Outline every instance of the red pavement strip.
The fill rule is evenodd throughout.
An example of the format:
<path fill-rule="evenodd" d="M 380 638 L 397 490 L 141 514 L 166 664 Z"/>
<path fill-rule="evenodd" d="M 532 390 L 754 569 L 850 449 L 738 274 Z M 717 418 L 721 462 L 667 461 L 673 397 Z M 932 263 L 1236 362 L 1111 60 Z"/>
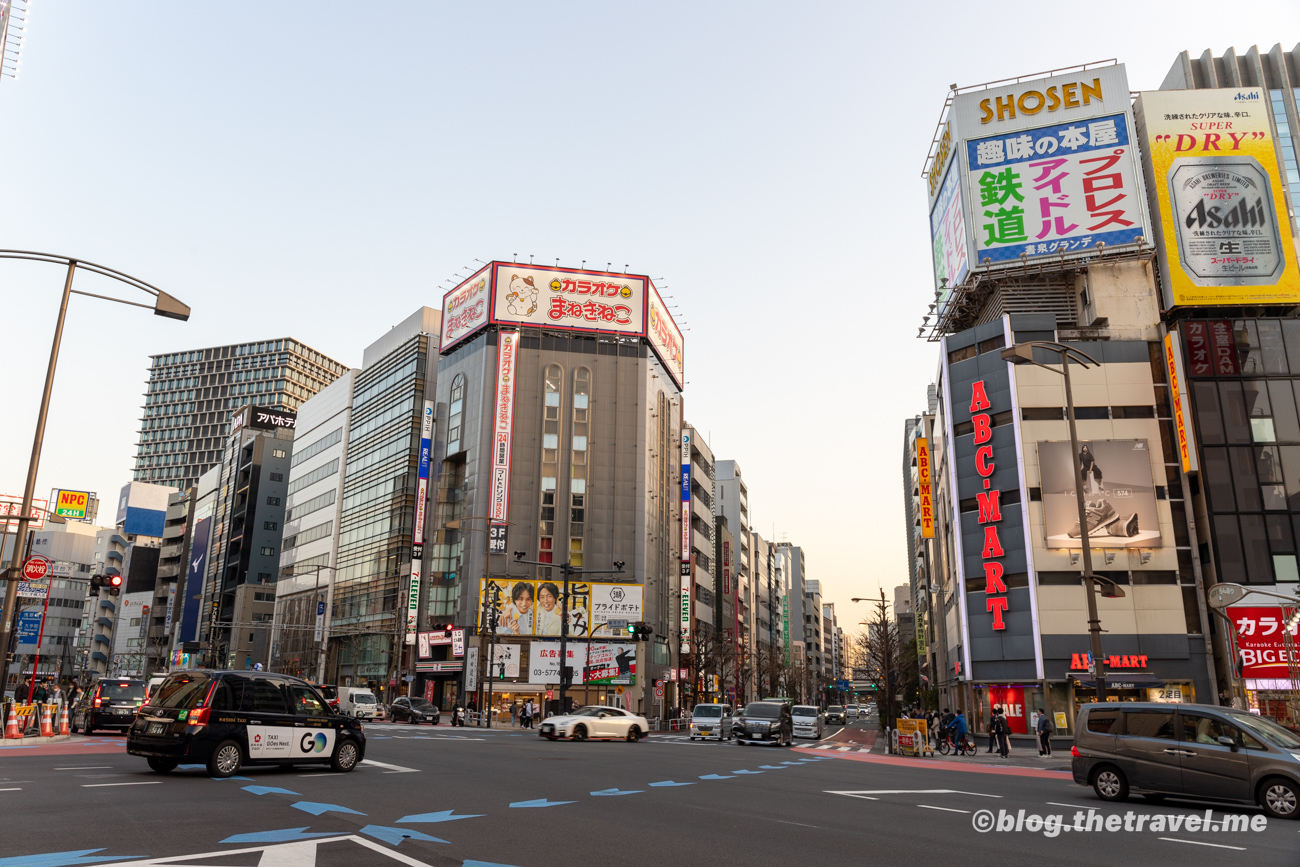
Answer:
<path fill-rule="evenodd" d="M 89 739 L 77 738 L 71 741 L 49 744 L 25 746 L 16 741 L 10 742 L 0 740 L 0 758 L 54 755 L 86 755 L 125 752 L 125 739 L 110 740 L 93 737 Z"/>
<path fill-rule="evenodd" d="M 937 770 L 1052 779 L 1072 779 L 1072 774 L 1068 772 L 1029 768 L 1007 767 L 996 767 L 967 764 L 957 759 L 949 761 L 941 761 L 891 756 L 864 755 L 860 753 L 848 754 L 809 748 L 794 748 L 795 752 L 842 760 Z"/>

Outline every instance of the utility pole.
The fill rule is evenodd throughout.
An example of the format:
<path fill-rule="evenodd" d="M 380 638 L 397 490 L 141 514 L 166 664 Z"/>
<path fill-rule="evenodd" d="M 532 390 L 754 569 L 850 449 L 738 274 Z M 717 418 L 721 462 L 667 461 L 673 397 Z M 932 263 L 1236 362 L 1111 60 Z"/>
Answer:
<path fill-rule="evenodd" d="M 490 709 L 493 691 L 492 678 L 492 666 L 494 662 L 496 641 L 499 620 L 498 609 L 502 592 L 499 586 L 488 581 L 485 585 L 487 593 L 492 595 L 490 599 L 484 598 L 484 627 L 490 629 L 489 652 L 485 667 L 487 683 L 487 692 L 485 701 L 481 710 L 487 722 L 486 728 L 491 728 L 492 718 Z M 504 676 L 504 663 L 501 671 Z"/>
<path fill-rule="evenodd" d="M 566 700 L 567 689 L 571 675 L 571 668 L 567 663 L 567 644 L 569 620 L 568 615 L 568 601 L 570 593 L 570 583 L 572 575 L 624 574 L 624 561 L 613 561 L 613 570 L 590 570 L 573 567 L 568 560 L 559 565 L 537 561 L 524 560 L 526 552 L 516 551 L 514 563 L 550 568 L 559 568 L 563 576 L 563 588 L 561 596 L 560 670 L 560 688 L 559 697 L 561 714 L 567 713 Z M 591 631 L 591 624 L 588 622 L 588 635 Z"/>

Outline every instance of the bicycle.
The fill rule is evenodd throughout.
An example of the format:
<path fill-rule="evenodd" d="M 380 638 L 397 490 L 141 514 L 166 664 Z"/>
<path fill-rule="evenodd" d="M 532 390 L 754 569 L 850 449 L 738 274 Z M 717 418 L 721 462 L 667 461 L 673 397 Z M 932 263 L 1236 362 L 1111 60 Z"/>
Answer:
<path fill-rule="evenodd" d="M 969 738 L 966 734 L 962 734 L 959 742 L 950 734 L 941 740 L 937 747 L 939 754 L 946 755 L 951 751 L 955 751 L 957 755 L 968 755 L 973 756 L 978 754 L 978 748 Z"/>

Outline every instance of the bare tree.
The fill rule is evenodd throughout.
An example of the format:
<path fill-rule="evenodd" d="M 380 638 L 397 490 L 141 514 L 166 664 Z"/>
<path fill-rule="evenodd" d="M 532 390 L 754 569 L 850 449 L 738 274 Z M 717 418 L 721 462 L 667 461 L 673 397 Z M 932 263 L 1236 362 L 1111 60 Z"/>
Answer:
<path fill-rule="evenodd" d="M 915 690 L 917 675 L 917 657 L 914 644 L 904 640 L 896 624 L 890 616 L 888 603 L 883 589 L 867 623 L 867 632 L 856 635 L 852 645 L 855 674 L 863 674 L 873 689 L 877 705 L 879 725 L 883 728 L 887 725 L 892 726 L 898 706 L 897 698 Z"/>

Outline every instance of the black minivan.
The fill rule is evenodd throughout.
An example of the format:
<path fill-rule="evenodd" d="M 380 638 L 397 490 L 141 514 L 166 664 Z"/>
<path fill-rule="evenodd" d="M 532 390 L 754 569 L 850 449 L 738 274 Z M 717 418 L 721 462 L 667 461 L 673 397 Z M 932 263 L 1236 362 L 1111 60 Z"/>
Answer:
<path fill-rule="evenodd" d="M 138 712 L 127 739 L 127 753 L 146 757 L 152 770 L 166 774 L 182 763 L 202 763 L 213 778 L 235 776 L 244 764 L 281 764 L 329 763 L 335 771 L 350 772 L 364 759 L 365 739 L 360 721 L 336 714 L 317 690 L 306 681 L 287 675 L 247 671 L 188 670 L 171 673 Z"/>
<path fill-rule="evenodd" d="M 71 713 L 71 729 L 74 733 L 80 728 L 86 736 L 103 729 L 115 729 L 125 732 L 132 726 L 137 711 L 146 698 L 146 681 L 136 679 L 103 677 L 85 691 Z"/>

